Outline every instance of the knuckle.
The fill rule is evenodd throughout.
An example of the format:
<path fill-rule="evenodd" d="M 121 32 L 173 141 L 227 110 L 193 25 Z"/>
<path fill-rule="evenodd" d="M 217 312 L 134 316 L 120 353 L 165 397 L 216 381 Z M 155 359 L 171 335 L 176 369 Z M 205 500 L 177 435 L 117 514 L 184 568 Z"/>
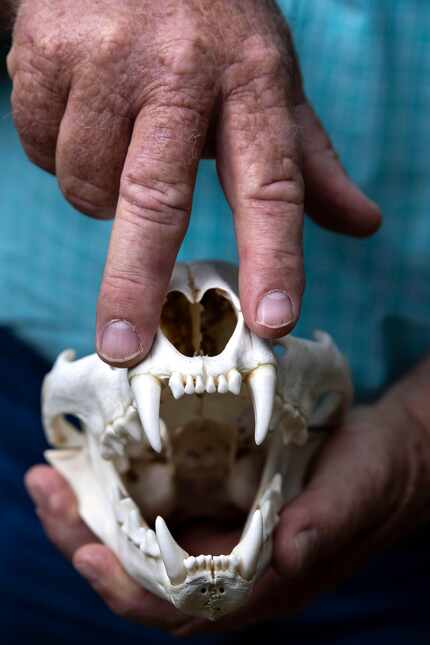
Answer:
<path fill-rule="evenodd" d="M 67 175 L 59 178 L 60 187 L 66 200 L 75 208 L 79 211 L 92 217 L 98 219 L 107 219 L 113 217 L 114 207 L 114 196 L 106 191 L 87 181 L 85 181 L 72 175 Z"/>
<path fill-rule="evenodd" d="M 123 24 L 120 20 L 110 22 L 106 22 L 100 26 L 97 37 L 93 42 L 91 54 L 93 61 L 101 65 L 110 65 L 114 63 L 124 62 L 128 57 L 130 51 L 131 43 L 130 34 L 127 25 Z"/>
<path fill-rule="evenodd" d="M 266 74 L 275 75 L 279 73 L 285 61 L 285 57 L 281 49 L 272 42 L 268 42 L 260 36 L 255 36 L 250 39 L 249 47 L 247 48 L 244 60 L 251 66 L 255 66 L 255 72 L 258 74 Z"/>
<path fill-rule="evenodd" d="M 186 183 L 172 180 L 171 182 L 152 179 L 148 177 L 142 178 L 128 172 L 122 179 L 120 193 L 128 214 L 134 216 L 139 220 L 164 226 L 173 226 L 180 229 L 186 227 L 191 207 L 192 196 L 191 189 Z"/>
<path fill-rule="evenodd" d="M 166 71 L 174 76 L 184 77 L 201 77 L 203 72 L 206 76 L 211 69 L 207 67 L 210 62 L 210 58 L 208 54 L 209 48 L 202 37 L 198 33 L 192 32 L 185 38 L 179 38 L 169 42 L 167 46 L 161 50 L 159 57 L 160 64 Z"/>

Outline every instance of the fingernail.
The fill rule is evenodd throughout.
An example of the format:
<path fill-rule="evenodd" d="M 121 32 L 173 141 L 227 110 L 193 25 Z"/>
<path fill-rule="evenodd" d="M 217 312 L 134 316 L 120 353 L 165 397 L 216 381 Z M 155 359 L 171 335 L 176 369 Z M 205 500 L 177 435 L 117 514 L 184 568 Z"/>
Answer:
<path fill-rule="evenodd" d="M 74 566 L 78 573 L 84 577 L 90 584 L 94 586 L 98 582 L 100 581 L 98 573 L 96 569 L 92 564 L 87 561 L 79 561 L 74 563 Z"/>
<path fill-rule="evenodd" d="M 132 325 L 126 321 L 116 320 L 107 324 L 103 331 L 100 350 L 102 355 L 108 360 L 128 360 L 140 352 L 140 345 L 138 337 Z"/>
<path fill-rule="evenodd" d="M 282 291 L 275 290 L 268 293 L 263 297 L 258 306 L 257 313 L 257 323 L 272 328 L 276 328 L 284 326 L 293 321 L 294 315 L 292 302 L 288 294 Z"/>

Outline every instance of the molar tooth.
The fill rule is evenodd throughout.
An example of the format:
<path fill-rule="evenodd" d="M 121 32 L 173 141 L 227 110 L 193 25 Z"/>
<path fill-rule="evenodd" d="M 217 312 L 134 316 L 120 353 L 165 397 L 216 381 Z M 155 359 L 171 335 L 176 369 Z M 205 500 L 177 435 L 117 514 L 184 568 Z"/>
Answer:
<path fill-rule="evenodd" d="M 239 558 L 239 569 L 242 577 L 247 580 L 251 580 L 256 574 L 258 562 L 263 543 L 263 521 L 261 512 L 258 508 L 254 513 L 246 533 L 237 546 L 232 550 L 231 555 Z"/>
<path fill-rule="evenodd" d="M 248 384 L 253 403 L 255 420 L 255 440 L 257 445 L 261 445 L 265 439 L 268 432 L 273 410 L 276 384 L 276 370 L 274 366 L 269 364 L 257 367 L 248 377 Z"/>
<path fill-rule="evenodd" d="M 204 555 L 198 555 L 196 559 L 199 569 L 203 569 L 205 568 L 206 558 Z"/>
<path fill-rule="evenodd" d="M 184 560 L 184 565 L 186 568 L 188 572 L 192 572 L 194 570 L 196 562 L 195 563 L 195 558 L 194 556 L 190 556 Z"/>
<path fill-rule="evenodd" d="M 162 559 L 165 567 L 168 578 L 173 585 L 178 585 L 186 580 L 187 572 L 183 561 L 190 555 L 178 545 L 172 536 L 165 522 L 162 517 L 158 516 L 156 520 L 156 535 L 160 550 Z"/>
<path fill-rule="evenodd" d="M 131 498 L 127 497 L 122 499 L 116 504 L 115 511 L 116 518 L 119 523 L 124 524 L 127 518 L 132 511 L 136 511 L 138 510 L 136 505 Z"/>
<path fill-rule="evenodd" d="M 128 536 L 135 542 L 135 536 L 137 532 L 140 527 L 140 516 L 137 510 L 133 509 L 127 516 L 123 525 L 123 529 Z"/>
<path fill-rule="evenodd" d="M 184 388 L 183 379 L 181 375 L 177 372 L 173 372 L 169 380 L 169 386 L 171 390 L 173 397 L 177 400 L 183 396 L 185 392 Z"/>
<path fill-rule="evenodd" d="M 216 387 L 215 382 L 213 376 L 208 376 L 206 382 L 206 392 L 209 394 L 215 393 L 216 391 Z"/>
<path fill-rule="evenodd" d="M 146 539 L 147 529 L 141 526 L 135 532 L 133 536 L 133 539 L 137 546 L 143 551 L 146 543 Z"/>
<path fill-rule="evenodd" d="M 140 419 L 145 433 L 152 448 L 157 452 L 161 452 L 162 445 L 161 441 L 159 411 L 160 407 L 161 385 L 158 379 L 147 373 L 145 374 L 136 374 L 131 376 L 131 387 L 135 396 Z"/>
<path fill-rule="evenodd" d="M 151 557 L 156 558 L 160 557 L 160 550 L 158 542 L 155 533 L 151 528 L 146 531 L 146 539 L 144 547 L 140 547 L 145 553 L 145 554 Z"/>
<path fill-rule="evenodd" d="M 240 373 L 237 369 L 231 369 L 228 374 L 228 385 L 229 391 L 238 396 L 240 393 L 242 382 L 242 377 Z"/>
<path fill-rule="evenodd" d="M 203 382 L 202 376 L 198 375 L 195 380 L 195 393 L 200 394 L 204 393 L 205 389 L 204 380 Z"/>
<path fill-rule="evenodd" d="M 224 394 L 228 392 L 229 391 L 228 384 L 227 380 L 224 374 L 220 374 L 218 377 L 218 384 L 217 389 L 218 393 Z"/>
<path fill-rule="evenodd" d="M 194 394 L 195 390 L 194 387 L 194 383 L 193 378 L 189 373 L 186 378 L 185 393 L 189 395 Z"/>

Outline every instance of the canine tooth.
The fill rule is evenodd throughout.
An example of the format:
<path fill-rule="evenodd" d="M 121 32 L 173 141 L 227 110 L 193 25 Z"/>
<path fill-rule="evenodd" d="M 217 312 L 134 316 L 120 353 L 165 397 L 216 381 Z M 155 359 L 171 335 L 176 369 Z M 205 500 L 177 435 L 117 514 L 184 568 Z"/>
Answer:
<path fill-rule="evenodd" d="M 224 374 L 220 374 L 218 378 L 218 382 L 217 389 L 218 392 L 224 394 L 228 392 L 229 391 L 228 384 L 227 380 Z"/>
<path fill-rule="evenodd" d="M 233 550 L 231 554 L 238 557 L 239 561 L 239 569 L 243 578 L 250 581 L 256 573 L 258 561 L 263 543 L 263 523 L 261 511 L 258 508 L 254 513 L 247 531 L 245 535 L 239 543 Z"/>
<path fill-rule="evenodd" d="M 273 410 L 276 384 L 276 368 L 272 365 L 261 365 L 252 372 L 248 378 L 248 384 L 253 402 L 255 421 L 255 440 L 257 445 L 261 445 L 265 439 L 268 432 Z"/>
<path fill-rule="evenodd" d="M 206 389 L 207 393 L 211 394 L 216 392 L 216 387 L 215 382 L 213 376 L 208 376 L 206 383 Z"/>
<path fill-rule="evenodd" d="M 204 382 L 201 376 L 199 375 L 198 375 L 195 380 L 195 393 L 200 394 L 201 394 L 205 391 L 205 387 Z"/>
<path fill-rule="evenodd" d="M 131 378 L 131 387 L 135 396 L 140 419 L 145 433 L 152 448 L 157 452 L 161 452 L 161 439 L 159 413 L 160 407 L 161 385 L 156 378 L 149 374 L 137 374 Z"/>
<path fill-rule="evenodd" d="M 171 390 L 173 397 L 177 400 L 181 398 L 185 393 L 183 381 L 182 376 L 177 372 L 173 372 L 169 380 L 169 386 Z"/>
<path fill-rule="evenodd" d="M 230 392 L 238 396 L 240 393 L 242 382 L 242 378 L 240 373 L 237 369 L 232 369 L 228 374 L 228 387 Z"/>
<path fill-rule="evenodd" d="M 155 533 L 151 528 L 146 531 L 146 539 L 144 547 L 140 547 L 145 553 L 145 554 L 151 557 L 156 558 L 160 557 L 160 550 Z"/>
<path fill-rule="evenodd" d="M 190 555 L 178 545 L 172 536 L 165 522 L 162 517 L 158 516 L 155 523 L 156 531 L 156 535 L 167 575 L 173 585 L 181 584 L 185 579 L 187 574 L 186 568 L 183 561 Z"/>
<path fill-rule="evenodd" d="M 193 395 L 195 390 L 194 387 L 194 383 L 193 378 L 191 375 L 187 375 L 186 379 L 185 392 L 185 393 L 191 395 L 192 393 Z"/>

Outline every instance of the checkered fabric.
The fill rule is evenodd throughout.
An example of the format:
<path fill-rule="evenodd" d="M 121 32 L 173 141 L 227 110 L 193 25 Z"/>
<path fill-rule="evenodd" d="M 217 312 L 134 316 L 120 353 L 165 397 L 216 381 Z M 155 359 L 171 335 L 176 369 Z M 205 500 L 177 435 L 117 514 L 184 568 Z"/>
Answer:
<path fill-rule="evenodd" d="M 369 399 L 430 350 L 430 176 L 429 165 L 430 137 L 430 3 L 417 0 L 285 0 L 280 3 L 292 27 L 308 94 L 328 130 L 348 172 L 382 208 L 385 218 L 383 229 L 369 241 L 356 241 L 328 233 L 307 221 L 305 235 L 307 287 L 298 334 L 308 336 L 316 327 L 329 331 L 350 359 L 360 399 Z M 80 355 L 93 351 L 95 306 L 111 225 L 80 216 L 66 204 L 53 178 L 34 167 L 25 159 L 10 117 L 9 86 L 3 81 L 0 93 L 0 322 L 51 359 L 66 346 L 75 347 Z M 212 162 L 202 162 L 196 187 L 191 226 L 179 258 L 189 260 L 216 257 L 235 261 L 236 252 L 230 212 L 219 187 Z"/>

